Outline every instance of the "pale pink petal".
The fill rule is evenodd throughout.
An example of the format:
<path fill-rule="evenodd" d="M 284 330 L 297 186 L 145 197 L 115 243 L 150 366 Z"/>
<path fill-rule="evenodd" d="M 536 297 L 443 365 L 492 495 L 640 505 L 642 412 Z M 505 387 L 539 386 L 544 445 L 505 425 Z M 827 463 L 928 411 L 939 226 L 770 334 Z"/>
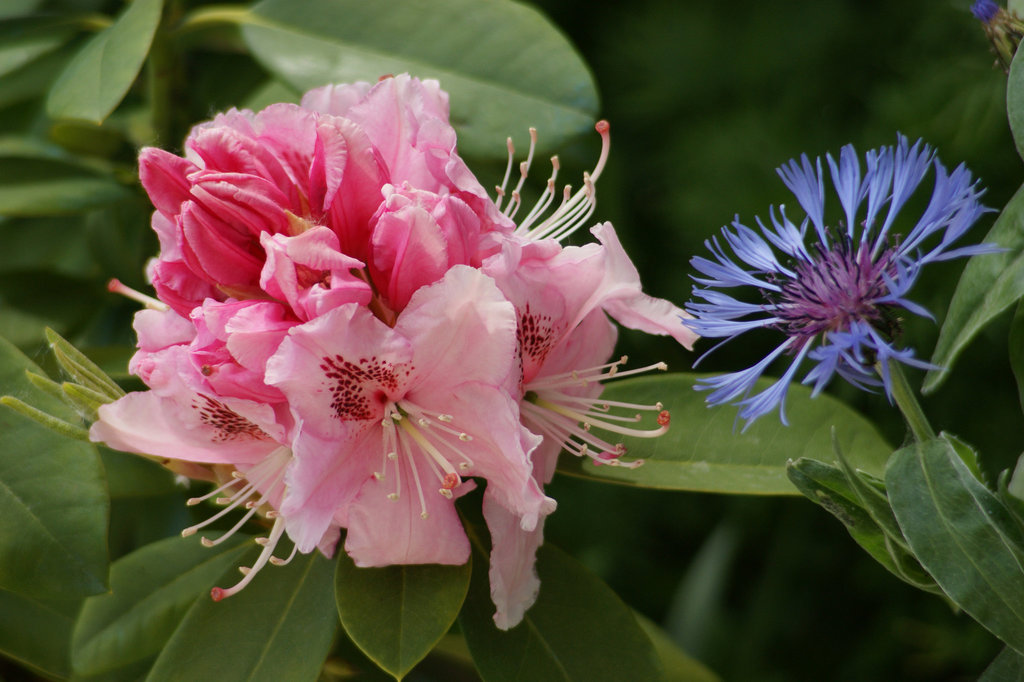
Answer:
<path fill-rule="evenodd" d="M 175 398 L 163 397 L 151 391 L 131 393 L 112 403 L 101 406 L 98 411 L 99 419 L 90 428 L 90 439 L 120 450 L 173 459 L 216 464 L 256 463 L 279 445 L 265 429 L 276 430 L 273 412 L 268 406 L 234 400 L 221 400 L 195 394 Z"/>
<path fill-rule="evenodd" d="M 483 514 L 490 532 L 492 546 L 489 573 L 491 598 L 496 607 L 494 622 L 499 629 L 508 630 L 521 622 L 525 612 L 536 600 L 541 585 L 535 569 L 536 551 L 543 542 L 543 519 L 530 532 L 521 529 L 518 517 L 511 513 L 503 506 L 495 502 L 488 489 L 484 494 L 483 505 Z"/>
<path fill-rule="evenodd" d="M 691 349 L 698 336 L 682 323 L 682 319 L 689 316 L 682 309 L 663 299 L 654 298 L 642 293 L 638 272 L 623 249 L 611 224 L 603 223 L 591 229 L 605 248 L 607 273 L 600 293 L 595 295 L 606 312 L 625 326 L 652 334 L 670 335 L 686 348 Z"/>
<path fill-rule="evenodd" d="M 351 422 L 378 421 L 383 417 L 384 401 L 402 396 L 408 380 L 412 351 L 407 340 L 376 318 L 364 307 L 349 303 L 291 330 L 267 365 L 266 382 L 284 390 L 296 415 L 310 433 L 326 439 L 343 437 L 351 432 Z"/>
<path fill-rule="evenodd" d="M 351 108 L 363 100 L 372 87 L 370 83 L 364 82 L 357 82 L 350 84 L 343 84 L 329 85 L 311 90 L 304 94 L 299 105 L 310 110 L 337 116 L 345 116 Z"/>
<path fill-rule="evenodd" d="M 398 499 L 389 499 L 388 495 L 396 489 L 394 480 L 369 478 L 360 491 L 349 512 L 345 550 L 360 567 L 384 566 L 394 564 L 437 564 L 460 565 L 469 559 L 470 545 L 452 500 L 439 495 L 434 489 L 424 490 L 422 506 L 413 482 L 414 476 L 405 458 L 399 458 L 403 488 Z"/>
<path fill-rule="evenodd" d="M 503 296 L 492 279 L 475 269 L 464 266 L 455 266 L 437 283 L 417 290 L 395 325 L 395 331 L 413 342 L 416 371 L 414 391 L 427 395 L 445 395 L 451 386 L 467 381 L 477 381 L 497 386 L 507 386 L 517 368 L 516 347 L 516 317 L 514 308 Z"/>
<path fill-rule="evenodd" d="M 354 429 L 348 438 L 321 439 L 310 433 L 300 424 L 293 446 L 293 459 L 286 474 L 287 492 L 280 507 L 289 536 L 293 539 L 301 552 L 309 552 L 319 541 L 335 520 L 348 524 L 348 511 L 353 500 L 366 480 L 370 479 L 382 456 L 379 435 L 375 439 L 369 429 Z"/>

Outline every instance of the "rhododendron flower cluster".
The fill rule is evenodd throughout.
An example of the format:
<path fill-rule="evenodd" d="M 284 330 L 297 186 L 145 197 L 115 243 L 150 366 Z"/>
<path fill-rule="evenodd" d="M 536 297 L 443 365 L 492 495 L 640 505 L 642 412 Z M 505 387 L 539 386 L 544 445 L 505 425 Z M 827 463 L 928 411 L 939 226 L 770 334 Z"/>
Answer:
<path fill-rule="evenodd" d="M 232 110 L 192 129 L 183 158 L 152 147 L 140 153 L 140 178 L 156 209 L 152 221 L 162 249 L 147 271 L 158 297 L 136 316 L 139 348 L 129 367 L 150 387 L 101 408 L 90 437 L 116 448 L 163 458 L 172 469 L 219 484 L 208 496 L 226 508 L 183 533 L 190 536 L 232 510 L 245 509 L 233 529 L 203 544 L 215 545 L 257 514 L 271 523 L 259 558 L 234 587 L 213 589 L 215 600 L 237 593 L 267 564 L 289 561 L 278 547 L 287 535 L 294 553 L 318 549 L 330 558 L 345 528 L 344 549 L 359 566 L 466 562 L 471 550 L 453 501 L 486 480 L 482 509 L 492 537 L 491 582 L 498 626 L 513 627 L 538 595 L 533 564 L 545 517 L 557 506 L 543 491 L 561 448 L 606 465 L 629 465 L 617 434 L 660 435 L 669 424 L 662 406 L 600 402 L 602 381 L 627 374 L 611 358 L 616 332 L 608 316 L 631 328 L 672 336 L 689 348 L 696 335 L 680 323 L 681 309 L 642 293 L 638 276 L 609 223 L 592 228 L 598 242 L 564 247 L 560 241 L 589 221 L 608 145 L 607 123 L 598 124 L 604 143 L 601 159 L 578 191 L 555 189 L 555 170 L 536 207 L 516 224 L 522 184 L 508 191 L 508 177 L 493 201 L 457 154 L 446 96 L 437 83 L 401 75 L 377 83 L 330 86 L 307 92 L 299 105 L 275 104 L 257 113 Z M 652 411 L 658 427 L 639 429 L 642 410 Z"/>

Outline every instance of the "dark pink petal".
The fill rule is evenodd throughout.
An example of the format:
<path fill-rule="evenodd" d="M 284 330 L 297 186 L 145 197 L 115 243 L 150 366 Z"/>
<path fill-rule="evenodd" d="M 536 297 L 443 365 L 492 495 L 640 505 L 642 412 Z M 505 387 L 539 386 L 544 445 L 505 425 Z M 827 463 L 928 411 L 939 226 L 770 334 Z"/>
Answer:
<path fill-rule="evenodd" d="M 170 216 L 177 214 L 180 210 L 180 205 L 189 199 L 190 182 L 187 175 L 198 170 L 197 166 L 186 159 L 157 148 L 147 147 L 141 150 L 139 157 L 139 174 L 141 182 L 156 209 Z"/>

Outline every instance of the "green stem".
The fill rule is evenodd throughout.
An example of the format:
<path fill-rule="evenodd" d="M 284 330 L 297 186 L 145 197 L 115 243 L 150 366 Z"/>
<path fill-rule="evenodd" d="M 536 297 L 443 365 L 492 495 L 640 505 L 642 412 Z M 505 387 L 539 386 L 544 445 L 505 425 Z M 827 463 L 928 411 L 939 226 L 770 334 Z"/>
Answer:
<path fill-rule="evenodd" d="M 180 2 L 172 0 L 166 3 L 163 16 L 154 36 L 147 61 L 148 94 L 154 143 L 166 147 L 177 142 L 177 110 L 181 105 L 175 101 L 175 94 L 179 85 L 180 67 L 169 33 L 172 27 L 180 20 L 181 12 Z"/>
<path fill-rule="evenodd" d="M 888 370 L 890 375 L 892 395 L 898 407 L 903 414 L 917 442 L 934 439 L 936 435 L 928 421 L 921 407 L 908 383 L 901 367 L 898 363 L 889 361 Z M 881 366 L 876 363 L 876 369 L 881 375 Z"/>

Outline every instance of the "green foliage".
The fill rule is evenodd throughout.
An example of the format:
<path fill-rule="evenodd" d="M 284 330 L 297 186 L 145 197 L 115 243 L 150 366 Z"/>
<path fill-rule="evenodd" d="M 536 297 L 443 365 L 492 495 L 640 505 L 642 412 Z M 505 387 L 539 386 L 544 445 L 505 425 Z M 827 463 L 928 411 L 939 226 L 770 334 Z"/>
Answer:
<path fill-rule="evenodd" d="M 886 472 L 886 485 L 890 502 L 908 544 L 923 566 L 956 604 L 1017 651 L 1024 651 L 1024 531 L 998 497 L 977 479 L 948 440 L 941 438 L 906 447 L 894 453 Z"/>
<path fill-rule="evenodd" d="M 369 3 L 358 0 L 309 0 L 298 4 L 289 0 L 263 0 L 252 7 L 253 16 L 243 24 L 243 34 L 254 56 L 276 75 L 300 91 L 335 82 L 374 81 L 382 75 L 409 71 L 423 78 L 438 78 L 451 96 L 452 120 L 458 130 L 460 152 L 477 157 L 505 158 L 505 137 L 524 133 L 529 125 L 538 128 L 545 149 L 556 148 L 565 138 L 593 127 L 598 106 L 596 89 L 585 63 L 538 11 L 512 2 L 479 2 L 475 0 L 442 0 L 408 3 L 399 11 L 385 3 Z"/>
<path fill-rule="evenodd" d="M 238 680 L 316 680 L 337 629 L 337 616 L 333 600 L 323 597 L 330 594 L 333 586 L 333 566 L 317 552 L 307 555 L 298 555 L 285 567 L 268 566 L 265 570 L 273 572 L 272 579 L 255 580 L 238 594 L 219 602 L 204 598 L 196 600 L 160 654 L 146 679 L 155 682 L 170 680 L 215 679 L 227 682 Z M 237 569 L 232 568 L 219 578 L 218 584 L 233 584 L 239 577 Z M 249 566 L 257 553 L 254 549 L 248 556 Z"/>
<path fill-rule="evenodd" d="M 1024 189 L 1018 191 L 1006 206 L 983 241 L 1004 248 L 1003 252 L 975 256 L 970 260 L 961 277 L 949 306 L 931 362 L 941 368 L 929 371 L 922 390 L 927 393 L 937 390 L 957 357 L 982 328 L 1024 295 Z"/>
<path fill-rule="evenodd" d="M 0 588 L 31 598 L 52 599 L 71 599 L 101 592 L 107 589 L 106 525 L 109 505 L 101 462 L 95 448 L 90 444 L 68 439 L 8 410 L 0 412 L 0 516 L 5 520 L 0 526 Z M 31 397 L 32 401 L 66 421 L 77 421 L 77 417 L 61 402 L 36 390 L 25 376 L 25 371 L 41 371 L 14 347 L 0 339 L 0 384 L 8 391 Z"/>
<path fill-rule="evenodd" d="M 54 118 L 75 118 L 99 124 L 116 108 L 134 82 L 147 57 L 163 8 L 163 0 L 133 0 L 112 24 L 91 38 L 68 64 L 51 88 L 46 105 L 47 113 Z"/>
<path fill-rule="evenodd" d="M 832 428 L 857 467 L 880 475 L 890 448 L 869 421 L 827 394 L 811 399 L 809 389 L 797 385 L 790 389 L 788 403 L 789 427 L 765 417 L 742 431 L 733 406 L 706 407 L 703 394 L 692 389 L 700 375 L 684 373 L 673 374 L 624 380 L 609 385 L 602 396 L 612 400 L 643 404 L 661 402 L 670 413 L 672 421 L 668 433 L 656 439 L 627 438 L 628 458 L 642 458 L 645 464 L 637 469 L 594 465 L 589 461 L 564 457 L 559 466 L 563 473 L 611 482 L 654 488 L 740 494 L 797 494 L 786 475 L 787 461 L 801 457 L 820 458 L 830 451 Z M 769 380 L 761 379 L 754 390 L 767 388 Z"/>
<path fill-rule="evenodd" d="M 209 591 L 219 577 L 229 569 L 234 569 L 251 545 L 251 536 L 236 535 L 216 548 L 203 547 L 195 538 L 174 537 L 148 545 L 114 563 L 110 572 L 111 592 L 87 599 L 75 625 L 71 646 L 72 665 L 76 674 L 85 677 L 107 675 L 141 661 L 152 661 L 174 633 L 185 614 L 198 599 L 208 599 Z"/>
<path fill-rule="evenodd" d="M 455 621 L 466 595 L 472 570 L 472 562 L 457 566 L 417 565 L 358 568 L 346 554 L 338 557 L 335 578 L 335 596 L 342 625 L 353 642 L 374 662 L 397 679 L 401 679 L 424 657 L 431 651 Z"/>
<path fill-rule="evenodd" d="M 604 584 L 570 557 L 550 545 L 541 546 L 536 563 L 542 587 L 537 601 L 520 624 L 508 631 L 500 631 L 492 621 L 494 606 L 491 602 L 486 570 L 487 560 L 479 545 L 474 545 L 473 558 L 474 569 L 468 596 L 459 621 L 480 675 L 487 682 L 542 680 L 553 682 L 581 682 L 585 680 L 659 679 L 662 667 L 653 645 L 629 608 Z"/>

